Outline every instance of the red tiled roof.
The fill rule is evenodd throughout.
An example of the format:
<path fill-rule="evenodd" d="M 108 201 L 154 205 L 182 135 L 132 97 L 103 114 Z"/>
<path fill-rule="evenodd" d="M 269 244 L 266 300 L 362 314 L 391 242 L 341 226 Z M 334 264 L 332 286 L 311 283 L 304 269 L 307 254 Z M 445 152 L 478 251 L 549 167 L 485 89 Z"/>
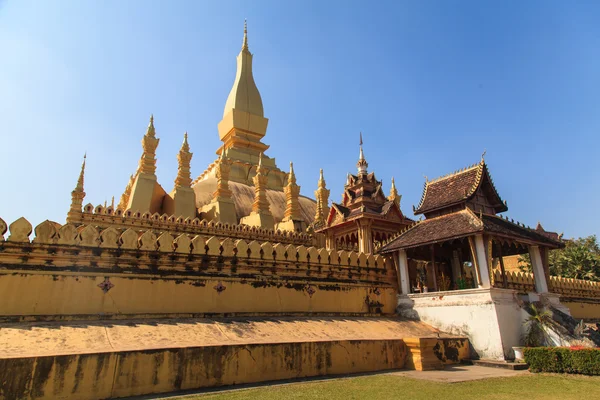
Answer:
<path fill-rule="evenodd" d="M 494 188 L 488 173 L 486 164 L 483 161 L 464 170 L 439 178 L 426 182 L 421 201 L 415 211 L 415 214 L 420 214 L 442 208 L 448 207 L 469 199 L 475 192 L 480 185 L 486 174 L 500 204 L 502 204 L 500 197 Z M 506 211 L 506 207 L 503 205 L 497 208 L 497 212 Z"/>
<path fill-rule="evenodd" d="M 468 236 L 478 233 L 488 233 L 525 241 L 542 244 L 552 248 L 558 248 L 563 246 L 561 242 L 552 239 L 531 229 L 512 223 L 497 216 L 484 214 L 479 217 L 469 209 L 465 209 L 456 212 L 420 221 L 402 233 L 397 237 L 382 247 L 378 252 L 386 253 L 401 249 L 411 248 Z"/>
<path fill-rule="evenodd" d="M 404 248 L 409 248 L 466 236 L 483 231 L 483 223 L 470 210 L 466 209 L 452 213 L 418 222 L 379 250 L 380 253 L 385 253 Z"/>

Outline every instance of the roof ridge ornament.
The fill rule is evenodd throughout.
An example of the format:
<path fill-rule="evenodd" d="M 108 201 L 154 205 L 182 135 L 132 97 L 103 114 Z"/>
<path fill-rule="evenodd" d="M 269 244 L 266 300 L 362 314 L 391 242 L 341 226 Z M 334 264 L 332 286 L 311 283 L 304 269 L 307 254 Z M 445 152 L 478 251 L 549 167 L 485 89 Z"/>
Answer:
<path fill-rule="evenodd" d="M 487 151 L 485 148 L 481 156 L 481 163 L 484 163 L 485 161 L 484 157 L 485 157 Z"/>

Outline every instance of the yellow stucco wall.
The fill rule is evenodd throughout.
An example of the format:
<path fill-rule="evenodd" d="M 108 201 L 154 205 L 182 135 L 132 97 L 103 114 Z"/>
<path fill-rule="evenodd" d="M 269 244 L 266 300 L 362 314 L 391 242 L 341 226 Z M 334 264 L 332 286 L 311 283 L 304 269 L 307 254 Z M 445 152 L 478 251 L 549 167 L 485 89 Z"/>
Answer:
<path fill-rule="evenodd" d="M 80 399 L 121 397 L 225 385 L 315 376 L 354 373 L 403 368 L 406 356 L 406 347 L 402 340 L 351 340 L 339 341 L 242 345 L 150 350 L 112 353 L 23 358 L 0 359 L 0 398 L 38 398 L 55 399 L 59 398 Z"/>
<path fill-rule="evenodd" d="M 588 299 L 584 300 L 566 299 L 561 299 L 561 303 L 567 307 L 571 313 L 572 317 L 577 319 L 592 320 L 600 320 L 600 300 Z"/>
<path fill-rule="evenodd" d="M 234 278 L 217 278 L 171 277 L 163 275 L 100 274 L 86 273 L 10 270 L 0 272 L 0 316 L 130 315 L 139 314 L 183 314 L 306 313 L 375 313 L 376 308 L 369 310 L 365 301 L 366 297 L 383 304 L 380 308 L 381 313 L 393 314 L 395 308 L 396 292 L 394 288 L 384 287 L 374 292 L 374 287 L 365 285 L 328 283 L 324 282 L 311 284 L 312 296 L 308 292 L 306 282 L 292 280 L 275 282 Z M 108 277 L 113 286 L 106 294 L 98 285 Z M 220 292 L 215 289 L 219 283 L 226 288 Z"/>

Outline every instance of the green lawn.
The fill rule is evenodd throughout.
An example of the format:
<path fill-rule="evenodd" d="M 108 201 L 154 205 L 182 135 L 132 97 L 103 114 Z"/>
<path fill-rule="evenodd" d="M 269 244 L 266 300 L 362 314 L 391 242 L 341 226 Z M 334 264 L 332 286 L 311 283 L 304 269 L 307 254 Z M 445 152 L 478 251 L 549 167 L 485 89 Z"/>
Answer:
<path fill-rule="evenodd" d="M 458 383 L 438 383 L 422 380 L 417 380 L 404 377 L 387 375 L 376 375 L 316 382 L 297 383 L 272 387 L 268 386 L 227 392 L 218 394 L 212 393 L 187 397 L 185 399 L 212 400 L 257 399 L 340 399 L 344 400 L 357 399 L 425 399 L 430 400 L 441 399 L 445 400 L 456 399 L 464 400 L 499 399 L 524 399 L 528 400 L 539 399 L 558 399 L 563 400 L 600 398 L 600 377 L 570 376 L 534 374 L 515 377 L 497 378 Z"/>

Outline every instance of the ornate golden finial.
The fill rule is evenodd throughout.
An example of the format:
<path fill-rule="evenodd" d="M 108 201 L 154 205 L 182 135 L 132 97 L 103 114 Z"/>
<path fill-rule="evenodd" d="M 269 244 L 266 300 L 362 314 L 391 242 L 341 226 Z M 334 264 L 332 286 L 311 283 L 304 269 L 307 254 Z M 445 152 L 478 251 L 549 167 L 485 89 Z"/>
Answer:
<path fill-rule="evenodd" d="M 213 194 L 213 198 L 217 201 L 225 199 L 230 199 L 232 195 L 231 191 L 228 184 L 230 171 L 232 162 L 226 158 L 226 150 L 223 150 L 220 155 L 215 168 L 215 175 L 217 179 L 217 186 L 216 190 Z"/>
<path fill-rule="evenodd" d="M 242 50 L 249 51 L 248 47 L 247 30 L 247 21 L 245 18 L 244 23 L 244 34 Z"/>
<path fill-rule="evenodd" d="M 259 155 L 259 162 L 257 167 L 256 174 L 253 178 L 253 180 L 255 187 L 255 198 L 252 207 L 252 211 L 256 213 L 270 214 L 270 206 L 266 195 L 267 185 L 267 176 L 263 173 L 265 172 L 264 168 L 262 164 L 262 158 L 263 154 L 262 151 Z"/>
<path fill-rule="evenodd" d="M 293 181 L 291 182 L 296 183 L 296 178 L 295 173 L 293 167 L 293 162 L 290 162 L 290 170 L 288 180 L 288 182 Z"/>
<path fill-rule="evenodd" d="M 69 211 L 67 215 L 67 222 L 76 222 L 82 211 L 83 201 L 85 197 L 86 193 L 84 191 L 84 178 L 86 162 L 86 158 L 87 154 L 85 152 L 77 183 L 75 189 L 71 192 L 72 200 Z"/>
<path fill-rule="evenodd" d="M 320 175 L 318 183 L 318 188 L 315 192 L 315 196 L 316 200 L 315 222 L 325 222 L 326 218 L 329 213 L 328 203 L 330 191 L 326 187 L 326 183 L 324 178 L 323 169 L 320 169 Z"/>
<path fill-rule="evenodd" d="M 390 191 L 390 195 L 388 196 L 388 200 L 391 201 L 395 202 L 399 207 L 400 204 L 401 196 L 399 195 L 395 185 L 395 181 L 393 177 L 392 176 L 392 181 Z"/>
<path fill-rule="evenodd" d="M 83 192 L 84 188 L 84 177 L 86 161 L 87 153 L 84 153 L 83 161 L 82 164 L 79 177 L 78 180 L 75 190 L 77 190 Z"/>
<path fill-rule="evenodd" d="M 115 202 L 115 199 L 113 195 L 112 198 L 111 203 L 111 207 L 114 211 Z"/>
<path fill-rule="evenodd" d="M 297 221 L 301 219 L 299 200 L 300 187 L 296 183 L 296 179 L 295 174 L 293 168 L 293 164 L 294 163 L 290 162 L 290 171 L 288 175 L 288 183 L 284 188 L 284 192 L 286 196 L 286 207 L 283 221 L 289 221 L 287 220 Z"/>
<path fill-rule="evenodd" d="M 142 140 L 143 153 L 138 165 L 138 170 L 136 174 L 142 173 L 152 175 L 154 175 L 156 170 L 156 165 L 155 152 L 159 142 L 159 138 L 156 138 L 156 134 L 154 124 L 154 120 L 153 115 L 150 116 L 150 122 L 148 126 L 147 131 Z"/>
<path fill-rule="evenodd" d="M 153 138 L 155 137 L 155 133 L 154 120 L 153 114 L 151 114 L 150 121 L 148 126 L 146 135 L 149 136 Z"/>
<path fill-rule="evenodd" d="M 191 187 L 191 182 L 192 182 L 190 170 L 190 164 L 192 156 L 187 139 L 187 131 L 184 134 L 184 139 L 180 150 L 177 157 L 178 161 L 178 172 L 175 182 L 175 187 Z"/>

